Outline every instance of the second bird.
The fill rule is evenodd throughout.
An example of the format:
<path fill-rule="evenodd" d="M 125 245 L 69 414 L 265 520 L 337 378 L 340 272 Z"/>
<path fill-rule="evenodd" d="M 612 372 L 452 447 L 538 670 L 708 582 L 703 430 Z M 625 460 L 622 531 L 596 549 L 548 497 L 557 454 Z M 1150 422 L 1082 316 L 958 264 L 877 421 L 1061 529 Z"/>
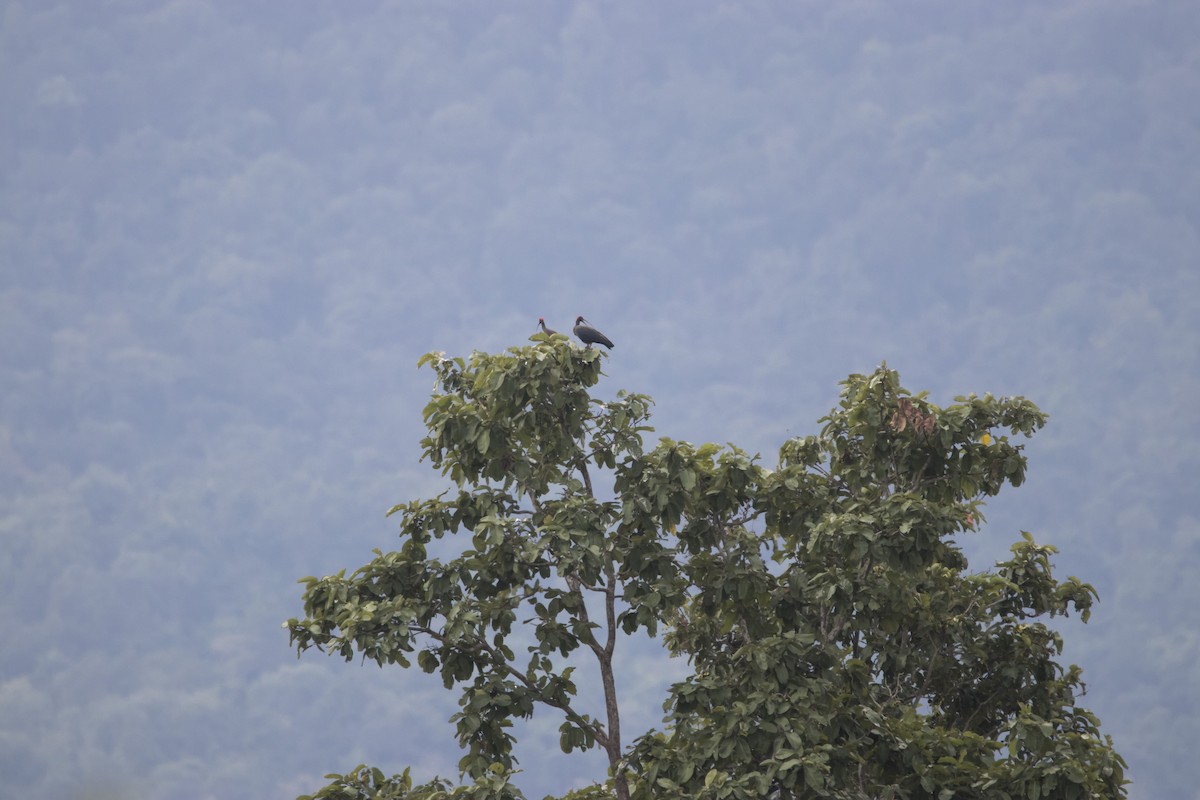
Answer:
<path fill-rule="evenodd" d="M 600 344 L 610 349 L 614 347 L 613 343 L 602 333 L 588 324 L 584 317 L 578 315 L 573 331 L 574 335 L 587 345 L 589 348 L 594 344 Z"/>

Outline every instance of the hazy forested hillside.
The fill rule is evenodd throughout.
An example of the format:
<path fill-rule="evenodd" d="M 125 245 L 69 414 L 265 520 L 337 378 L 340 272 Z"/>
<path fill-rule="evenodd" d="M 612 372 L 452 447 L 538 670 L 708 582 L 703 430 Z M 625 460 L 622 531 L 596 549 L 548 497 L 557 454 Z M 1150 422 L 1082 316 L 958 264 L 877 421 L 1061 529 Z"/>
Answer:
<path fill-rule="evenodd" d="M 0 776 L 20 797 L 289 798 L 360 761 L 453 776 L 458 757 L 446 719 L 455 709 L 435 678 L 293 655 L 279 622 L 300 612 L 298 577 L 356 567 L 397 537 L 383 513 L 391 504 L 440 491 L 443 482 L 419 462 L 420 413 L 432 381 L 414 365 L 424 351 L 496 350 L 526 341 L 540 316 L 562 331 L 582 313 L 616 342 L 601 389 L 653 395 L 658 433 L 678 439 L 730 441 L 771 461 L 784 437 L 811 432 L 836 398 L 838 380 L 886 361 L 940 404 L 966 392 L 1027 395 L 1052 416 L 1031 447 L 1028 483 L 992 508 L 970 551 L 981 566 L 1026 531 L 1061 548 L 1057 570 L 1096 584 L 1102 598 L 1090 624 L 1065 623 L 1069 659 L 1084 665 L 1092 706 L 1130 764 L 1133 798 L 1194 797 L 1200 541 L 1195 492 L 1200 432 L 1200 5 L 1124 1 L 977 4 L 805 3 L 315 3 L 26 1 L 0 4 L 0 578 L 6 645 L 0 649 Z M 557 756 L 557 721 L 536 719 L 520 751 L 530 798 L 591 781 L 602 761 Z M 662 689 L 682 667 L 649 650 L 634 657 L 645 682 L 623 689 L 641 710 L 627 731 L 658 724 Z"/>

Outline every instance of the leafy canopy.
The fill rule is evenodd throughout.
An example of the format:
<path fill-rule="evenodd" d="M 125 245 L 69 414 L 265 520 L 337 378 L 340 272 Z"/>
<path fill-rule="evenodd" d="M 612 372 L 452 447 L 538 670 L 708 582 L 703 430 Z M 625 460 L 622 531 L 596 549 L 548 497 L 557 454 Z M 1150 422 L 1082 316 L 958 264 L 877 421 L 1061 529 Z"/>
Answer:
<path fill-rule="evenodd" d="M 663 440 L 646 451 L 650 398 L 620 391 L 612 401 L 592 397 L 605 355 L 570 345 L 562 335 L 535 334 L 532 345 L 464 359 L 431 354 L 420 360 L 437 374 L 436 390 L 425 411 L 424 455 L 453 485 L 436 498 L 395 505 L 403 544 L 347 575 L 303 579 L 305 618 L 287 621 L 293 645 L 436 673 L 460 698 L 453 722 L 463 754 L 459 787 L 439 779 L 414 787 L 408 771 L 391 777 L 361 765 L 316 793 L 321 798 L 516 798 L 513 722 L 541 709 L 558 715 L 563 752 L 601 747 L 610 761 L 608 780 L 569 797 L 583 798 L 1124 798 L 1123 764 L 1092 714 L 1075 703 L 1083 690 L 1079 668 L 1058 665 L 1063 640 L 1044 620 L 1076 611 L 1086 622 L 1096 592 L 1074 577 L 1058 582 L 1050 571 L 1053 551 L 1024 532 L 1007 559 L 986 572 L 970 573 L 955 536 L 980 528 L 982 500 L 1023 482 L 1027 463 L 1017 439 L 1042 428 L 1046 417 L 1025 398 L 963 397 L 944 409 L 904 389 L 890 368 L 850 377 L 818 434 L 784 441 L 774 470 L 734 447 Z M 668 692 L 664 731 L 648 731 L 627 747 L 622 739 L 614 652 L 627 637 L 659 637 L 671 654 L 688 659 L 693 672 Z M 604 709 L 583 708 L 572 675 L 582 655 L 594 663 L 604 690 Z"/>

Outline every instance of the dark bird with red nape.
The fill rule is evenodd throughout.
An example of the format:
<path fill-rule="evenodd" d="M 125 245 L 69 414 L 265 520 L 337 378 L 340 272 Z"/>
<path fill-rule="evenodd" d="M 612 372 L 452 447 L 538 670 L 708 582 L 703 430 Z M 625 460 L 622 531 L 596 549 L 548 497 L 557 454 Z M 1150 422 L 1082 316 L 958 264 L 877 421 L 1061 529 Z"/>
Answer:
<path fill-rule="evenodd" d="M 543 317 L 539 317 L 538 323 L 543 333 L 549 335 L 553 335 L 557 334 L 557 331 L 548 328 L 545 323 Z"/>

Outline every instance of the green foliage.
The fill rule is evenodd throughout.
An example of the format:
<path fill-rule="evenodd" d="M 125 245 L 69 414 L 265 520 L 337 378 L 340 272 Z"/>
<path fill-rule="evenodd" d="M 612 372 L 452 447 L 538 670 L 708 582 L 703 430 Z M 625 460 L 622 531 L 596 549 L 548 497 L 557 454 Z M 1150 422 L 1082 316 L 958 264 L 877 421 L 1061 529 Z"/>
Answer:
<path fill-rule="evenodd" d="M 819 436 L 791 440 L 781 448 L 779 469 L 757 475 L 753 505 L 767 529 L 752 543 L 739 531 L 735 562 L 716 554 L 691 560 L 683 569 L 697 590 L 666 639 L 673 650 L 691 658 L 696 673 L 672 689 L 667 706 L 670 732 L 641 737 L 628 757 L 635 797 L 759 798 L 764 797 L 903 798 L 1122 797 L 1123 765 L 1091 714 L 1074 704 L 1082 689 L 1078 668 L 1060 668 L 1061 636 L 1037 618 L 1079 612 L 1086 620 L 1095 590 L 1073 578 L 1060 584 L 1051 577 L 1050 549 L 1025 534 L 994 572 L 971 574 L 953 536 L 978 526 L 981 500 L 1025 479 L 1026 458 L 1009 436 L 1032 434 L 1046 419 L 1028 400 L 971 396 L 942 409 L 904 391 L 895 372 L 883 368 L 868 376 L 852 375 Z M 771 552 L 772 569 L 754 562 L 758 551 Z"/>
<path fill-rule="evenodd" d="M 663 440 L 646 451 L 650 399 L 622 392 L 609 402 L 590 397 L 605 356 L 538 333 L 533 346 L 458 360 L 430 354 L 420 361 L 437 373 L 437 388 L 425 411 L 424 455 L 454 483 L 442 496 L 395 506 L 404 544 L 352 573 L 305 579 L 305 619 L 286 622 L 295 646 L 424 669 L 461 694 L 455 723 L 467 785 L 452 789 L 439 781 L 413 788 L 407 773 L 390 778 L 363 766 L 326 787 L 317 798 L 515 797 L 512 722 L 542 708 L 559 713 L 562 750 L 605 749 L 612 769 L 609 785 L 573 793 L 571 797 L 894 798 L 1123 797 L 1123 764 L 1089 712 L 1075 704 L 1083 690 L 1078 667 L 1060 667 L 1061 637 L 1041 620 L 1075 611 L 1086 621 L 1096 593 L 1074 577 L 1060 583 L 1051 575 L 1051 549 L 1026 534 L 992 572 L 971 573 L 954 537 L 980 526 L 982 500 L 1024 480 L 1026 461 L 1017 439 L 1039 430 L 1046 417 L 1024 398 L 966 397 L 943 409 L 907 392 L 888 368 L 850 377 L 819 434 L 785 441 L 774 471 L 735 448 Z M 669 692 L 666 732 L 647 732 L 628 751 L 622 744 L 612 656 L 622 635 L 661 635 L 670 652 L 688 658 L 695 671 Z M 568 656 L 594 657 L 604 685 L 606 708 L 590 713 L 579 707 Z M 444 561 L 428 551 L 450 549 L 458 554 Z"/>
<path fill-rule="evenodd" d="M 470 786 L 453 787 L 441 778 L 418 786 L 413 786 L 409 770 L 386 778 L 380 769 L 359 765 L 346 775 L 332 774 L 326 775 L 332 782 L 316 794 L 301 796 L 298 800 L 520 800 L 524 796 L 508 783 L 512 776 L 501 768 L 489 770 Z"/>

